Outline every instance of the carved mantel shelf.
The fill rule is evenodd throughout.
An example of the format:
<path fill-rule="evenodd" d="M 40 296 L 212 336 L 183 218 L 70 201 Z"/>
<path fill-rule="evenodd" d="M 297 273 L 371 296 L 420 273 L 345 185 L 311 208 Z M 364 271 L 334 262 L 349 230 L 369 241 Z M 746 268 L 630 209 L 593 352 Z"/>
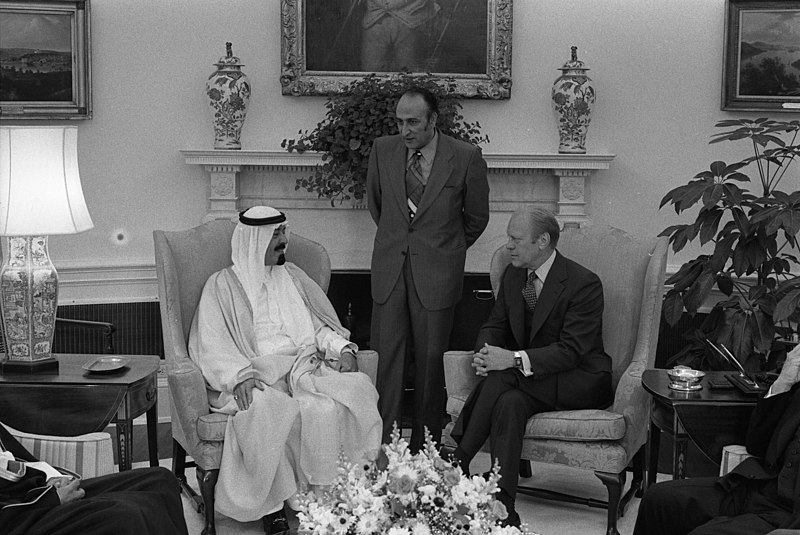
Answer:
<path fill-rule="evenodd" d="M 519 154 L 485 153 L 484 157 L 488 165 L 492 190 L 491 207 L 493 211 L 513 211 L 519 203 L 533 200 L 518 188 L 514 189 L 513 178 L 509 177 L 505 194 L 496 180 L 492 182 L 492 175 L 523 175 L 515 178 L 523 182 L 544 175 L 554 179 L 557 190 L 557 199 L 553 199 L 559 219 L 564 224 L 583 224 L 589 220 L 586 212 L 585 191 L 586 181 L 595 171 L 608 169 L 615 156 L 611 154 L 563 154 L 553 153 Z M 243 192 L 242 176 L 244 171 L 281 175 L 285 181 L 286 174 L 308 172 L 314 167 L 322 163 L 321 155 L 317 153 L 289 153 L 284 151 L 224 150 L 180 150 L 187 164 L 203 166 L 210 178 L 209 207 L 205 220 L 233 217 L 246 201 L 260 196 L 249 191 Z M 332 209 L 328 200 L 315 199 L 311 194 L 300 197 L 279 192 L 275 193 L 262 188 L 262 198 L 269 198 L 275 208 L 299 208 Z"/>

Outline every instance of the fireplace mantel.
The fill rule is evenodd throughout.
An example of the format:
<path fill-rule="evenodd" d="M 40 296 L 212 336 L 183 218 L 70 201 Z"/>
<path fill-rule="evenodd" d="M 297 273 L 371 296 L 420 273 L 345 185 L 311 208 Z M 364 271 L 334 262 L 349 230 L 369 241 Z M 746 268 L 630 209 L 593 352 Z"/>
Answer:
<path fill-rule="evenodd" d="M 267 199 L 277 208 L 338 209 L 324 199 L 317 199 L 312 194 L 294 191 L 294 179 L 323 162 L 319 153 L 290 153 L 282 151 L 181 150 L 186 163 L 203 166 L 209 177 L 209 204 L 205 220 L 233 217 L 241 208 L 254 204 L 257 199 Z M 488 153 L 483 155 L 488 165 L 492 191 L 491 204 L 492 211 L 509 212 L 514 210 L 519 203 L 548 202 L 554 203 L 559 220 L 566 225 L 581 225 L 588 222 L 585 197 L 586 182 L 595 171 L 608 169 L 615 155 L 609 154 L 560 154 L 556 153 L 516 154 Z M 551 199 L 530 195 L 530 181 L 548 178 L 554 182 L 555 190 Z M 247 185 L 244 176 L 246 171 L 253 171 L 257 176 Z M 513 178 L 494 175 L 518 175 Z"/>

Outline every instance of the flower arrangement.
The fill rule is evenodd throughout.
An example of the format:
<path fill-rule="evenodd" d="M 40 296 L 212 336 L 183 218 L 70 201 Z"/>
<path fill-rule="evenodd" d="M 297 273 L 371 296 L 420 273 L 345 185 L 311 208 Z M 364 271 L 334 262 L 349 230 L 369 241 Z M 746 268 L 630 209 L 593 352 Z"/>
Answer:
<path fill-rule="evenodd" d="M 426 436 L 425 446 L 419 453 L 412 455 L 406 442 L 395 427 L 391 443 L 384 446 L 385 462 L 349 463 L 345 458 L 340 458 L 337 480 L 322 492 L 307 492 L 301 495 L 298 516 L 300 522 L 299 533 L 305 535 L 514 535 L 530 533 L 514 527 L 501 527 L 499 521 L 507 516 L 506 507 L 492 496 L 498 490 L 499 466 L 495 466 L 487 479 L 481 476 L 466 477 L 459 468 L 441 458 L 430 436 Z"/>

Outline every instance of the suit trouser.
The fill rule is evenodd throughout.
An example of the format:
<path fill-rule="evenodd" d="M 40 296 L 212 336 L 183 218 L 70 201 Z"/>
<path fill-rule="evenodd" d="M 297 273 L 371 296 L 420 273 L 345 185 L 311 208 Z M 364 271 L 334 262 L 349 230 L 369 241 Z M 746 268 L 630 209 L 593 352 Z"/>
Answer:
<path fill-rule="evenodd" d="M 716 477 L 702 477 L 680 480 L 665 481 L 648 488 L 640 504 L 633 535 L 755 535 L 766 534 L 787 522 L 792 516 L 791 510 L 782 508 L 760 490 L 771 482 L 743 482 L 736 493 L 727 492 Z"/>
<path fill-rule="evenodd" d="M 452 435 L 459 444 L 459 448 L 468 462 L 476 455 L 488 438 L 493 461 L 499 462 L 501 478 L 498 485 L 513 501 L 516 494 L 523 440 L 528 419 L 535 414 L 553 410 L 553 406 L 532 396 L 520 389 L 521 382 L 527 379 L 517 370 L 509 369 L 490 373 L 478 383 L 470 395 L 455 425 Z"/>
<path fill-rule="evenodd" d="M 424 428 L 428 429 L 434 441 L 440 442 L 446 398 L 444 384 L 443 354 L 448 348 L 453 321 L 454 306 L 438 310 L 426 310 L 421 303 L 414 284 L 409 262 L 406 261 L 394 288 L 385 303 L 373 302 L 371 344 L 379 353 L 377 380 L 380 413 L 383 420 L 383 442 L 388 443 L 395 421 L 400 428 L 405 372 L 409 358 L 409 334 L 413 343 L 415 368 L 414 385 L 414 403 L 410 447 L 412 451 L 418 451 L 424 443 Z"/>
<path fill-rule="evenodd" d="M 86 492 L 85 498 L 49 509 L 32 510 L 26 520 L 31 522 L 25 529 L 18 532 L 30 535 L 107 534 L 131 535 L 152 534 L 187 534 L 178 480 L 167 468 L 158 467 L 137 469 L 103 476 L 82 481 L 80 485 Z"/>

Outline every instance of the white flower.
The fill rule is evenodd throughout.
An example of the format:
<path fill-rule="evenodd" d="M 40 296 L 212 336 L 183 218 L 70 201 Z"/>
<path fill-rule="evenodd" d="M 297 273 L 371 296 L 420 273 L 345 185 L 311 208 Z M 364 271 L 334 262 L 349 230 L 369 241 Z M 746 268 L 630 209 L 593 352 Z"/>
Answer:
<path fill-rule="evenodd" d="M 406 527 L 392 527 L 387 531 L 386 535 L 412 535 Z"/>
<path fill-rule="evenodd" d="M 426 524 L 418 522 L 412 526 L 412 530 L 411 531 L 412 535 L 431 535 L 431 532 L 429 528 Z"/>

